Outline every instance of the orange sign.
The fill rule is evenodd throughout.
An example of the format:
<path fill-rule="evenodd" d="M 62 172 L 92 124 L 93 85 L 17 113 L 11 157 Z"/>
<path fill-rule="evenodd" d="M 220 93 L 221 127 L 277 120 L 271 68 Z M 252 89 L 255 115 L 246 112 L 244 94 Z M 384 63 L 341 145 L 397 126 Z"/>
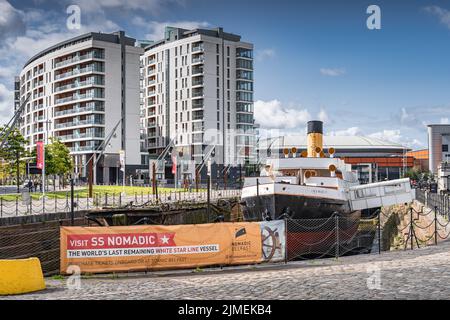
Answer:
<path fill-rule="evenodd" d="M 122 271 L 131 271 L 176 268 L 189 268 L 210 265 L 218 265 L 241 264 L 261 262 L 262 245 L 261 240 L 261 232 L 259 223 L 241 222 L 243 223 L 228 223 L 162 226 L 158 225 L 144 226 L 90 227 L 61 227 L 61 273 L 66 273 L 69 266 L 78 266 L 82 272 L 86 273 Z"/>

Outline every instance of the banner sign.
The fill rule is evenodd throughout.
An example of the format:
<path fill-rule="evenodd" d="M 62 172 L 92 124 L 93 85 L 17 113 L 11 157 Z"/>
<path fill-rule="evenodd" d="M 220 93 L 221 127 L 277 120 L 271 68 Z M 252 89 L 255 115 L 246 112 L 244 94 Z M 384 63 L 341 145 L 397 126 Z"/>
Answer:
<path fill-rule="evenodd" d="M 39 141 L 37 142 L 36 143 L 36 160 L 37 168 L 39 169 L 43 169 L 44 165 L 44 146 L 43 141 Z"/>
<path fill-rule="evenodd" d="M 260 223 L 250 222 L 226 223 L 165 226 L 161 225 L 139 226 L 91 227 L 61 227 L 61 236 L 60 240 L 61 248 L 61 273 L 67 273 L 67 268 L 74 265 L 78 266 L 82 272 L 87 273 L 182 268 L 191 268 L 210 265 L 249 264 L 263 262 L 261 228 Z M 282 233 L 279 225 L 265 225 L 264 232 L 270 233 L 267 228 L 271 230 L 271 240 L 276 247 L 280 245 L 277 238 L 272 236 L 278 231 L 278 238 Z M 268 251 L 272 258 L 281 253 L 275 249 L 273 254 Z M 267 245 L 272 243 L 268 240 Z"/>
<path fill-rule="evenodd" d="M 119 153 L 120 169 L 121 171 L 125 172 L 125 152 L 124 150 L 120 150 Z"/>

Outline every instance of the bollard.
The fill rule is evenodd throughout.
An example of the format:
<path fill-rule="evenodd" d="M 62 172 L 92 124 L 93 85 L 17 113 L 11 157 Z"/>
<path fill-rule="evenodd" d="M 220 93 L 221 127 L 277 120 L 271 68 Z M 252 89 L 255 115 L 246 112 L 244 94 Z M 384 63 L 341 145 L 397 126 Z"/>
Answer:
<path fill-rule="evenodd" d="M 438 224 L 437 217 L 437 207 L 435 207 L 434 226 L 435 225 L 434 235 L 435 245 L 437 245 L 438 239 L 437 240 L 438 233 L 438 229 L 437 222 Z"/>

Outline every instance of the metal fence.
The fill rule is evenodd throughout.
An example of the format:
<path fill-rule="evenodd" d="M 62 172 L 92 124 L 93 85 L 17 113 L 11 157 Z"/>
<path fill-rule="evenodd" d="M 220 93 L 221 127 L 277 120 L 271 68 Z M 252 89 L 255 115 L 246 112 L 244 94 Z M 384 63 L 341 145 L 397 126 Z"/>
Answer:
<path fill-rule="evenodd" d="M 74 211 L 83 211 L 92 209 L 107 208 L 142 207 L 155 205 L 159 203 L 170 203 L 184 201 L 207 201 L 208 196 L 206 190 L 197 192 L 181 191 L 164 191 L 155 195 L 150 192 L 144 193 L 144 192 L 125 195 L 121 193 L 95 193 L 91 199 L 87 196 L 74 195 Z M 64 195 L 49 195 L 39 199 L 28 198 L 18 195 L 11 200 L 6 200 L 0 196 L 0 218 L 5 217 L 50 213 L 67 212 L 71 211 L 71 197 L 69 191 Z M 214 201 L 219 199 L 240 197 L 240 190 L 230 189 L 225 190 L 210 190 L 210 200 Z"/>
<path fill-rule="evenodd" d="M 326 219 L 286 219 L 286 233 L 287 261 L 316 258 L 329 257 L 338 257 L 351 254 L 368 253 L 374 252 L 381 253 L 380 240 L 380 224 L 378 214 L 370 219 L 348 218 L 335 215 Z"/>
<path fill-rule="evenodd" d="M 438 214 L 439 214 L 448 218 L 450 217 L 450 195 L 446 194 L 432 193 L 426 190 L 420 189 L 415 189 L 416 195 L 416 200 L 418 201 L 427 207 L 433 210 L 437 210 Z"/>

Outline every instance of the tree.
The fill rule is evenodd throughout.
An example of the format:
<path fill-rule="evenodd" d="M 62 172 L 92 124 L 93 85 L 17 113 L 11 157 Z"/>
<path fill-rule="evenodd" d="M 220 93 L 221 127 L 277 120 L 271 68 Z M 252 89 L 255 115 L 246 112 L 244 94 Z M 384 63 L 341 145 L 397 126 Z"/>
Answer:
<path fill-rule="evenodd" d="M 53 175 L 55 181 L 55 176 L 63 176 L 67 174 L 71 173 L 74 167 L 72 157 L 70 156 L 70 152 L 66 145 L 59 140 L 58 139 L 50 138 L 51 142 L 50 144 L 45 145 L 45 171 L 46 175 Z M 32 155 L 34 157 L 36 157 L 36 149 L 34 149 Z M 56 187 L 54 182 L 54 188 Z"/>
<path fill-rule="evenodd" d="M 9 161 L 11 165 L 10 170 L 10 174 L 16 173 L 17 191 L 19 194 L 20 190 L 20 166 L 22 161 L 20 159 L 29 155 L 25 148 L 26 141 L 25 139 L 17 128 L 14 128 L 10 133 L 6 140 L 6 143 L 0 151 L 0 155 L 4 160 Z M 0 129 L 3 133 L 3 127 L 0 127 Z"/>

